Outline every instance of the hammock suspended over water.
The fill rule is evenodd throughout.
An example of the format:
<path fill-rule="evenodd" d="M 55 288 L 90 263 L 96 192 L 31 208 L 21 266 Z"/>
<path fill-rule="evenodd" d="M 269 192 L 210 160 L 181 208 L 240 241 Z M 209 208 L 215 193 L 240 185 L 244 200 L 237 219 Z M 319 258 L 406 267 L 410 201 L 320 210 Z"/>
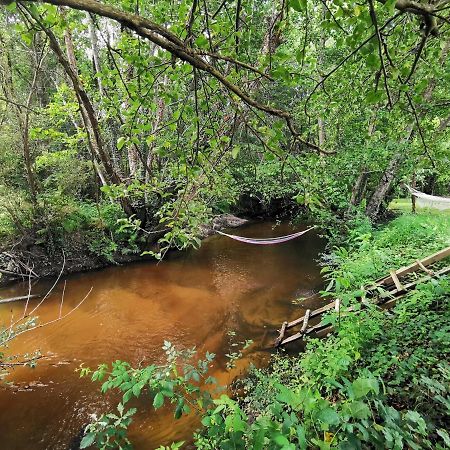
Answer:
<path fill-rule="evenodd" d="M 240 242 L 257 245 L 271 245 L 286 242 L 299 237 L 316 227 L 310 227 L 308 229 L 288 235 L 279 237 L 262 239 L 260 238 L 251 238 L 233 235 L 221 232 L 217 230 L 217 233 L 235 240 Z"/>
<path fill-rule="evenodd" d="M 406 185 L 412 196 L 416 197 L 417 204 L 419 207 L 440 209 L 441 210 L 450 209 L 450 198 L 446 197 L 442 197 L 426 194 L 415 189 L 407 185 Z"/>

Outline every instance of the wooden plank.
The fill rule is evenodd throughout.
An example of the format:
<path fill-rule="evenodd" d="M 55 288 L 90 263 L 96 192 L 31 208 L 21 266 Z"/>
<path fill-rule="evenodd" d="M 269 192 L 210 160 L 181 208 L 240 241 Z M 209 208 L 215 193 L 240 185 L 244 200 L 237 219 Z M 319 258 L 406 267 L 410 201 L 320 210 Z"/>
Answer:
<path fill-rule="evenodd" d="M 285 334 L 288 323 L 286 320 L 285 323 L 284 321 L 280 330 L 279 336 L 277 338 L 274 343 L 275 347 L 278 347 L 283 339 Z"/>
<path fill-rule="evenodd" d="M 434 263 L 446 258 L 450 256 L 450 246 L 427 257 L 420 260 L 420 261 L 424 266 L 428 266 Z M 397 277 L 401 277 L 409 273 L 417 271 L 420 267 L 418 263 L 416 262 L 410 265 L 401 268 L 396 271 Z M 374 284 L 376 286 L 388 286 L 393 284 L 393 280 L 391 276 L 387 276 L 377 280 Z"/>
<path fill-rule="evenodd" d="M 304 336 L 304 333 L 301 333 L 299 332 L 283 340 L 280 344 L 280 346 L 283 346 L 291 342 L 293 342 L 300 339 Z"/>
<path fill-rule="evenodd" d="M 392 279 L 395 285 L 397 290 L 403 290 L 403 287 L 399 280 L 395 271 L 393 270 L 391 270 L 390 273 Z"/>
<path fill-rule="evenodd" d="M 318 316 L 319 315 L 334 308 L 335 306 L 335 301 L 333 301 L 333 302 L 326 305 L 311 312 L 309 318 L 311 319 Z M 293 321 L 288 323 L 287 328 L 288 329 L 300 324 L 303 323 L 305 315 Z"/>
<path fill-rule="evenodd" d="M 0 299 L 0 304 L 3 304 L 18 301 L 36 298 L 42 297 L 42 295 L 40 294 L 32 294 L 34 295 L 30 295 L 14 297 L 4 299 Z"/>

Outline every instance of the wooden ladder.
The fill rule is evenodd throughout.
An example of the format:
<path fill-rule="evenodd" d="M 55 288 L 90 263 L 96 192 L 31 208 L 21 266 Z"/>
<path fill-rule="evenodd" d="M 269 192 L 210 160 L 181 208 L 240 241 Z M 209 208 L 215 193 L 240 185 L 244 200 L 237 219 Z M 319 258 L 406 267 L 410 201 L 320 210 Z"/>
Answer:
<path fill-rule="evenodd" d="M 413 264 L 401 268 L 397 270 L 390 270 L 389 275 L 378 280 L 372 285 L 364 289 L 367 298 L 376 297 L 375 304 L 385 308 L 389 308 L 393 306 L 398 298 L 402 296 L 412 289 L 418 284 L 426 281 L 433 277 L 438 277 L 450 273 L 450 267 L 446 267 L 437 271 L 430 270 L 430 266 L 450 256 L 450 246 L 421 260 L 416 260 Z M 308 309 L 303 316 L 290 322 L 284 321 L 280 329 L 278 336 L 274 342 L 274 347 L 279 347 L 298 340 L 309 334 L 320 332 L 331 331 L 332 327 L 330 324 L 322 325 L 320 320 L 317 324 L 309 326 L 309 321 L 322 315 L 334 309 L 340 311 L 340 300 L 336 299 L 325 305 L 317 309 L 312 311 Z M 424 277 L 419 277 L 415 280 L 411 282 L 400 281 L 405 275 L 420 271 L 426 274 Z M 286 336 L 287 331 L 301 324 L 300 331 L 290 336 Z M 347 312 L 355 311 L 355 306 L 346 309 Z M 361 308 L 366 308 L 365 304 L 361 302 Z M 378 288 L 382 288 L 384 292 L 380 293 Z"/>

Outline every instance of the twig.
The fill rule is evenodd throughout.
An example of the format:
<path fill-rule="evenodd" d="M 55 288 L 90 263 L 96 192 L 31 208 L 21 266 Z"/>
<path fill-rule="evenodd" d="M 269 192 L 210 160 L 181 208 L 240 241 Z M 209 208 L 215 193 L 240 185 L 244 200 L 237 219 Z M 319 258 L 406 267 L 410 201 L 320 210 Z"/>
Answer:
<path fill-rule="evenodd" d="M 417 51 L 416 56 L 412 65 L 410 72 L 404 82 L 404 84 L 408 83 L 414 73 L 420 57 L 428 37 L 428 35 L 425 31 L 422 38 Z"/>
<path fill-rule="evenodd" d="M 382 42 L 383 42 L 382 38 L 381 33 L 378 27 L 377 17 L 373 3 L 373 0 L 369 0 L 370 16 L 377 36 L 378 46 L 378 50 L 380 61 L 381 66 L 383 73 L 384 80 L 384 84 L 388 100 L 388 104 L 392 109 L 392 102 L 387 79 L 388 81 L 387 73 L 383 56 L 382 47 Z"/>
<path fill-rule="evenodd" d="M 66 286 L 67 281 L 65 280 L 64 282 L 63 291 L 62 293 L 60 306 L 59 311 L 59 318 L 61 318 L 62 313 L 62 309 L 64 301 L 65 292 Z"/>
<path fill-rule="evenodd" d="M 74 312 L 74 311 L 80 307 L 82 303 L 86 300 L 94 288 L 92 286 L 85 296 L 77 305 L 64 315 L 55 319 L 49 321 L 42 324 L 39 324 L 31 328 L 28 328 L 8 337 L 6 340 L 2 341 L 2 345 L 4 345 L 13 339 L 20 335 L 28 332 L 33 331 L 39 328 L 42 328 L 49 325 L 64 319 Z"/>
<path fill-rule="evenodd" d="M 61 277 L 65 267 L 65 262 L 66 262 L 64 250 L 62 251 L 63 257 L 63 264 L 60 272 L 57 278 L 54 283 L 50 289 L 45 295 L 41 301 L 38 304 L 30 313 L 25 315 L 13 324 L 13 326 L 17 325 L 18 323 L 26 317 L 28 317 L 34 313 L 43 303 L 49 296 L 55 288 Z"/>

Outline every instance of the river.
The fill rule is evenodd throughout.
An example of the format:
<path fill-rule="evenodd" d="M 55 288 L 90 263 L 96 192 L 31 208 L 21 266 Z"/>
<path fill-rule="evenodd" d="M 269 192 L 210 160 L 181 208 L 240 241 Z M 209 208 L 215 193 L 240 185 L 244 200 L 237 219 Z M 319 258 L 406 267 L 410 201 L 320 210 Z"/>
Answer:
<path fill-rule="evenodd" d="M 60 450 L 74 448 L 77 437 L 93 415 L 113 410 L 119 398 L 113 394 L 101 395 L 98 384 L 80 376 L 75 370 L 82 364 L 95 368 L 99 363 L 123 359 L 135 365 L 164 362 L 163 344 L 166 339 L 180 349 L 196 347 L 201 355 L 208 351 L 217 354 L 211 374 L 225 385 L 243 373 L 251 362 L 257 365 L 266 364 L 277 329 L 283 321 L 301 316 L 306 305 L 295 303 L 295 299 L 316 293 L 323 285 L 316 260 L 325 243 L 312 231 L 297 239 L 283 244 L 266 246 L 247 245 L 218 235 L 206 239 L 200 249 L 171 255 L 161 263 L 142 262 L 66 277 L 63 311 L 67 311 L 76 306 L 92 287 L 92 292 L 83 304 L 64 320 L 25 334 L 15 340 L 8 351 L 19 354 L 39 349 L 46 358 L 39 360 L 36 368 L 16 368 L 8 377 L 9 385 L 0 387 L 1 450 Z M 184 417 L 176 422 L 169 407 L 154 413 L 150 398 L 139 400 L 139 411 L 130 430 L 130 436 L 137 450 L 152 449 L 176 440 L 188 439 L 198 424 L 196 417 Z M 230 232 L 251 237 L 272 237 L 291 233 L 305 227 L 292 228 L 288 223 L 278 224 L 265 222 L 246 225 Z M 54 292 L 38 309 L 39 322 L 43 323 L 57 317 L 64 284 L 61 279 Z M 254 340 L 234 369 L 227 371 L 225 354 L 236 347 L 232 345 L 248 339 Z M 23 311 L 23 303 L 0 305 L 0 324 L 10 324 L 11 314 L 18 318 Z M 0 290 L 0 297 L 19 295 L 26 291 L 26 286 L 20 284 Z M 51 283 L 46 281 L 33 286 L 33 292 L 44 292 Z"/>

